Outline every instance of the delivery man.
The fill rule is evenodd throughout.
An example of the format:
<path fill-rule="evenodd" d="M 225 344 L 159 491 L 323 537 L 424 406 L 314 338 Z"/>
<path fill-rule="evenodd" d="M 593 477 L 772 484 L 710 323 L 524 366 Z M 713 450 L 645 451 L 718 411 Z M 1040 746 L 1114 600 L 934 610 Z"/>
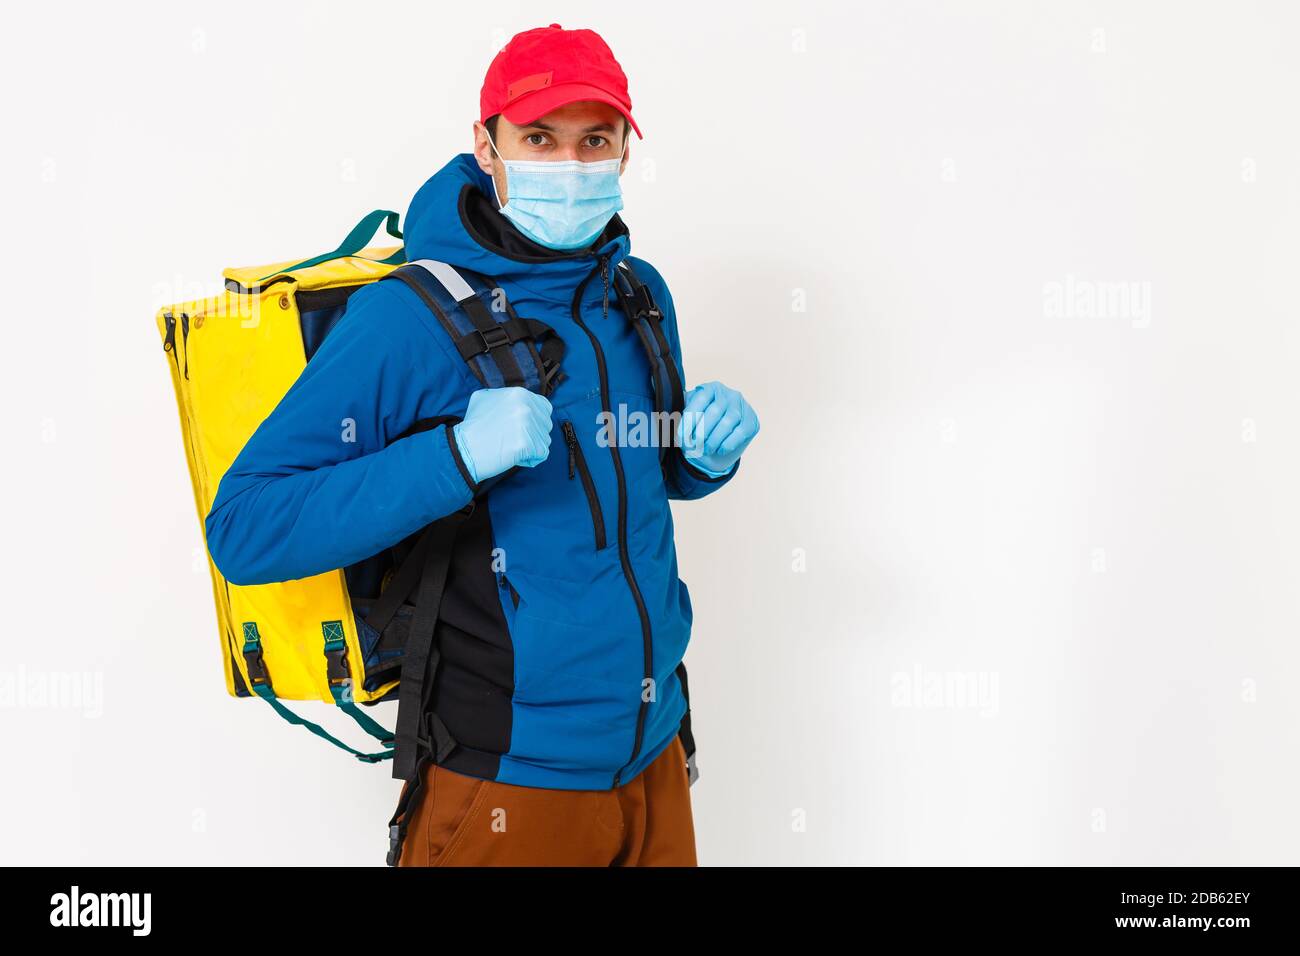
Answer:
<path fill-rule="evenodd" d="M 285 581 L 345 567 L 351 594 L 381 593 L 381 581 L 362 582 L 370 558 L 443 517 L 464 510 L 437 614 L 437 663 L 428 704 L 446 746 L 404 787 L 397 865 L 696 865 L 689 789 L 694 767 L 684 657 L 692 622 L 691 598 L 677 571 L 669 500 L 702 498 L 729 483 L 759 425 L 741 393 L 714 381 L 685 390 L 678 439 L 670 448 L 643 439 L 658 432 L 638 426 L 656 409 L 652 352 L 619 306 L 614 278 L 629 268 L 650 291 L 666 343 L 665 367 L 680 376 L 681 352 L 673 300 L 662 277 L 647 261 L 632 257 L 618 179 L 627 167 L 633 119 L 625 74 L 597 33 L 553 25 L 517 34 L 492 61 L 483 84 L 473 152 L 456 156 L 418 189 L 403 225 L 407 256 L 490 277 L 519 315 L 545 324 L 564 342 L 563 378 L 549 395 L 521 386 L 483 388 L 426 302 L 398 281 L 362 287 L 285 397 L 253 435 L 222 480 L 205 524 L 209 549 L 221 573 L 235 585 Z M 408 435 L 420 419 L 444 424 Z"/>

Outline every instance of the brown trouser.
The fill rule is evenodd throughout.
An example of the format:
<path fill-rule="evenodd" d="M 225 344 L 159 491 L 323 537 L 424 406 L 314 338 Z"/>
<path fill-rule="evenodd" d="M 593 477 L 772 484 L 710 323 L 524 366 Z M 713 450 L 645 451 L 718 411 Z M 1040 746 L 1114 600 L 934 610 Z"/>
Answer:
<path fill-rule="evenodd" d="M 697 866 L 685 752 L 680 738 L 676 738 L 638 777 L 612 790 L 562 790 L 513 785 L 455 773 L 430 762 L 425 771 L 425 786 L 411 815 L 398 866 Z"/>

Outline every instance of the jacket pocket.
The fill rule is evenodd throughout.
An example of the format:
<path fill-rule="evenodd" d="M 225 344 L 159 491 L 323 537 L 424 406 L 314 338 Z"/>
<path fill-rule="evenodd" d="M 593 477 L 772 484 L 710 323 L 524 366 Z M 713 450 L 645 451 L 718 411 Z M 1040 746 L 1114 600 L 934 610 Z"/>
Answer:
<path fill-rule="evenodd" d="M 565 420 L 560 423 L 568 452 L 568 475 L 570 480 L 577 476 L 580 480 L 589 505 L 593 526 L 596 551 L 606 547 L 606 535 L 604 519 L 595 485 L 571 421 Z"/>

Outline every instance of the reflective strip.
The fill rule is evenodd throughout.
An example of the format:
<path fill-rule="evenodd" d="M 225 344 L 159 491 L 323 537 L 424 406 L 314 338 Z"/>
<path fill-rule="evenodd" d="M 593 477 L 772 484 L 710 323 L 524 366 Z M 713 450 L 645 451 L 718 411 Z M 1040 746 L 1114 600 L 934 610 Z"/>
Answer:
<path fill-rule="evenodd" d="M 449 264 L 435 260 L 421 259 L 410 263 L 424 268 L 438 280 L 452 297 L 458 302 L 462 301 L 475 295 L 474 290 L 458 272 Z"/>

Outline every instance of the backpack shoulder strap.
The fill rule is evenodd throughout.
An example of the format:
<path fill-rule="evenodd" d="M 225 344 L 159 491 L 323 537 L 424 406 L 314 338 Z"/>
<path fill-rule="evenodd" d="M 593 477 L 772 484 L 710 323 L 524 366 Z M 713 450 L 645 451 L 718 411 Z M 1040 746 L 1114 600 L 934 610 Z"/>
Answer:
<path fill-rule="evenodd" d="M 615 272 L 615 286 L 623 312 L 636 332 L 648 359 L 653 379 L 656 411 L 670 416 L 670 438 L 674 436 L 680 414 L 684 408 L 684 390 L 681 372 L 674 358 L 662 324 L 663 314 L 658 307 L 648 286 L 636 275 L 635 271 L 626 260 L 621 260 Z M 667 454 L 668 445 L 661 445 L 661 458 Z"/>
<path fill-rule="evenodd" d="M 663 315 L 655 301 L 649 287 L 640 279 L 627 261 L 622 260 L 615 272 L 615 285 L 624 313 L 635 330 L 650 363 L 655 385 L 657 409 L 664 412 L 681 411 L 684 404 L 682 377 L 662 326 Z"/>
<path fill-rule="evenodd" d="M 392 776 L 408 781 L 390 824 L 389 865 L 396 865 L 405 836 L 408 802 L 418 797 L 427 762 L 441 763 L 459 744 L 428 704 L 441 657 L 436 634 L 440 607 L 459 527 L 476 508 L 473 501 L 463 509 L 434 521 L 424 529 L 418 542 L 395 567 L 388 585 L 371 606 L 366 623 L 381 633 L 391 624 L 398 607 L 408 602 L 414 605 L 402 661 Z M 546 323 L 518 316 L 498 284 L 476 273 L 434 260 L 420 259 L 393 270 L 380 280 L 394 279 L 408 286 L 432 312 L 479 383 L 488 388 L 520 386 L 548 396 L 564 378 L 560 365 L 565 343 Z M 431 428 L 449 419 L 421 419 L 395 440 Z M 478 492 L 509 475 L 513 469 L 478 484 Z"/>
<path fill-rule="evenodd" d="M 434 314 L 477 380 L 485 387 L 521 386 L 548 396 L 565 377 L 560 367 L 565 345 L 551 327 L 540 321 L 519 316 L 498 285 L 477 273 L 431 259 L 419 259 L 390 272 L 383 279 L 395 279 L 407 284 Z"/>

